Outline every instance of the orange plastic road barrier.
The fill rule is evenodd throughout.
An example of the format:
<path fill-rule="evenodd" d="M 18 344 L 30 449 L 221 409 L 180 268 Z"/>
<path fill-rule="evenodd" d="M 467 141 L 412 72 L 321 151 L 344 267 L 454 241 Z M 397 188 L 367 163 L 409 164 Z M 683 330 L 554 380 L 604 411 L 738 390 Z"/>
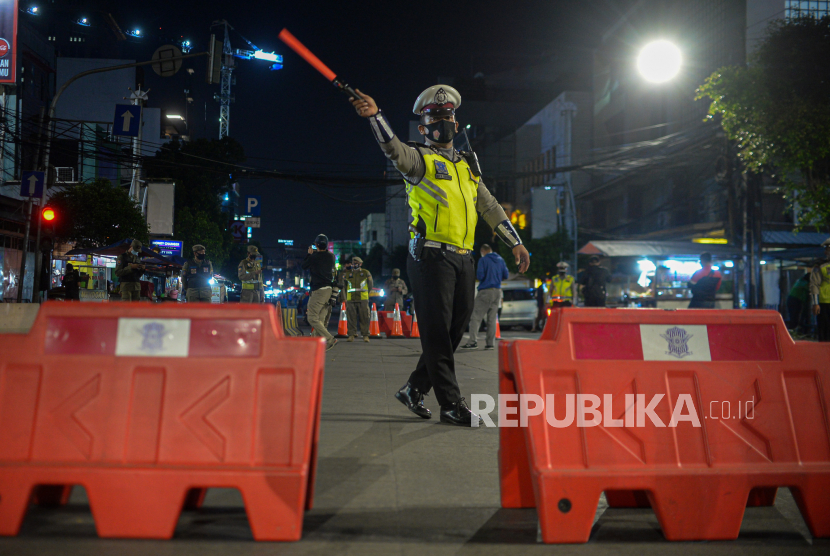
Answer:
<path fill-rule="evenodd" d="M 548 543 L 587 542 L 600 495 L 604 492 L 618 505 L 644 506 L 643 495 L 654 510 L 667 540 L 712 540 L 737 538 L 746 505 L 771 504 L 777 487 L 789 486 L 813 537 L 830 537 L 830 344 L 792 341 L 777 311 L 679 311 L 567 308 L 553 310 L 540 341 L 505 341 L 499 346 L 500 392 L 539 396 L 545 400 L 544 412 L 528 411 L 527 427 L 501 428 L 499 456 L 502 504 L 507 507 L 537 506 L 543 540 Z M 598 397 L 600 419 L 588 413 L 587 421 L 568 420 L 566 394 Z M 672 426 L 672 416 L 684 416 Z M 534 410 L 534 400 L 524 404 Z"/>
<path fill-rule="evenodd" d="M 182 307 L 163 304 L 71 304 L 48 302 L 42 306 L 29 334 L 0 334 L 0 527 L 0 535 L 17 535 L 33 492 L 38 503 L 64 503 L 68 485 L 84 485 L 100 537 L 172 538 L 183 504 L 198 505 L 202 489 L 210 487 L 237 488 L 242 494 L 255 540 L 297 540 L 301 537 L 304 511 L 312 506 L 325 350 L 322 338 L 285 338 L 274 306 L 262 304 L 188 304 Z"/>
<path fill-rule="evenodd" d="M 417 321 L 417 314 L 413 311 L 412 321 L 411 332 L 409 336 L 411 338 L 420 338 L 419 328 Z"/>
<path fill-rule="evenodd" d="M 372 338 L 381 338 L 378 317 L 378 313 L 376 308 L 376 304 L 373 303 L 372 306 L 369 327 L 369 336 Z"/>
<path fill-rule="evenodd" d="M 387 333 L 387 337 L 403 337 L 403 332 L 401 322 L 401 316 L 399 306 L 396 302 L 395 307 L 393 314 L 392 325 L 391 329 L 389 333 Z"/>
<path fill-rule="evenodd" d="M 338 332 L 336 337 L 343 338 L 348 336 L 348 323 L 346 303 L 343 301 L 341 308 L 338 325 Z"/>

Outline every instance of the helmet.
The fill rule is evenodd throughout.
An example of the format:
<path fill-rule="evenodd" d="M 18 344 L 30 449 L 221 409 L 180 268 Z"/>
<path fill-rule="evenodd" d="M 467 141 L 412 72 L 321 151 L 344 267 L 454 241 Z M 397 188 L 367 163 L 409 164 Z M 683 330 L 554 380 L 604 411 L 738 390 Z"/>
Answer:
<path fill-rule="evenodd" d="M 558 270 L 566 270 L 569 268 L 569 264 L 563 260 L 556 265 Z"/>
<path fill-rule="evenodd" d="M 327 236 L 323 234 L 319 234 L 314 240 L 314 244 L 319 247 L 321 244 L 325 244 L 325 245 L 327 249 L 328 245 L 329 241 Z"/>

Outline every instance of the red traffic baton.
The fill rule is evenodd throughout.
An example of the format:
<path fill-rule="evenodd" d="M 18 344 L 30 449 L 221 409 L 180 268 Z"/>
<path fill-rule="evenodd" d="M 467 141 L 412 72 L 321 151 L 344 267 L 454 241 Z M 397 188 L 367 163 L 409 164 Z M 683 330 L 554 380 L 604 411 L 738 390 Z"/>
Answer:
<path fill-rule="evenodd" d="M 318 71 L 337 88 L 349 96 L 356 98 L 363 98 L 359 94 L 346 83 L 342 79 L 338 79 L 337 75 L 304 45 L 285 28 L 279 33 L 278 38 L 281 40 Z"/>

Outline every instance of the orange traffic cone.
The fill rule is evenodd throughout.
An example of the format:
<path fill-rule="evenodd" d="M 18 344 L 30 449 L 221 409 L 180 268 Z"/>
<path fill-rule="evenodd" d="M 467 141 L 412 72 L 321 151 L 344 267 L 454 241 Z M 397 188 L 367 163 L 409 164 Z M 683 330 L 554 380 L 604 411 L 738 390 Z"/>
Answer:
<path fill-rule="evenodd" d="M 495 339 L 501 339 L 500 327 L 498 319 L 498 317 L 497 315 L 496 322 L 496 326 Z"/>
<path fill-rule="evenodd" d="M 341 308 L 339 320 L 338 327 L 337 337 L 348 337 L 348 322 L 346 304 L 347 303 L 343 302 Z"/>
<path fill-rule="evenodd" d="M 414 311 L 413 313 L 412 326 L 410 336 L 408 337 L 413 338 L 420 338 L 419 329 L 417 321 L 417 315 Z"/>
<path fill-rule="evenodd" d="M 378 317 L 377 309 L 376 308 L 376 304 L 373 303 L 372 305 L 370 321 L 369 326 L 369 338 L 381 338 L 380 333 Z"/>
<path fill-rule="evenodd" d="M 391 333 L 387 334 L 387 337 L 403 337 L 401 318 L 400 311 L 398 303 L 396 303 L 395 308 L 393 314 L 393 321 Z"/>

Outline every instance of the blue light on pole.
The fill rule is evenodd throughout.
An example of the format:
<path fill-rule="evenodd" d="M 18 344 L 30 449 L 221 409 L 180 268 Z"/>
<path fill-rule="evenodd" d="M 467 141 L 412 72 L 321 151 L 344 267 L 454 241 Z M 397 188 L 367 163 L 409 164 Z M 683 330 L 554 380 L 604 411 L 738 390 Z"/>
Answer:
<path fill-rule="evenodd" d="M 76 23 L 82 26 L 89 27 L 90 25 L 89 19 L 85 17 L 84 17 L 77 19 Z"/>
<path fill-rule="evenodd" d="M 32 15 L 40 15 L 40 12 L 38 7 L 36 6 L 32 6 L 27 9 L 26 12 Z"/>
<path fill-rule="evenodd" d="M 189 53 L 192 49 L 192 44 L 190 40 L 183 40 L 181 43 L 181 49 L 183 53 Z"/>
<path fill-rule="evenodd" d="M 270 66 L 270 70 L 275 71 L 275 70 L 279 70 L 283 68 L 283 65 L 280 63 L 275 63 Z"/>
<path fill-rule="evenodd" d="M 131 36 L 139 38 L 143 37 L 142 33 L 140 29 L 133 29 L 135 30 L 131 30 L 127 31 L 127 34 Z"/>

